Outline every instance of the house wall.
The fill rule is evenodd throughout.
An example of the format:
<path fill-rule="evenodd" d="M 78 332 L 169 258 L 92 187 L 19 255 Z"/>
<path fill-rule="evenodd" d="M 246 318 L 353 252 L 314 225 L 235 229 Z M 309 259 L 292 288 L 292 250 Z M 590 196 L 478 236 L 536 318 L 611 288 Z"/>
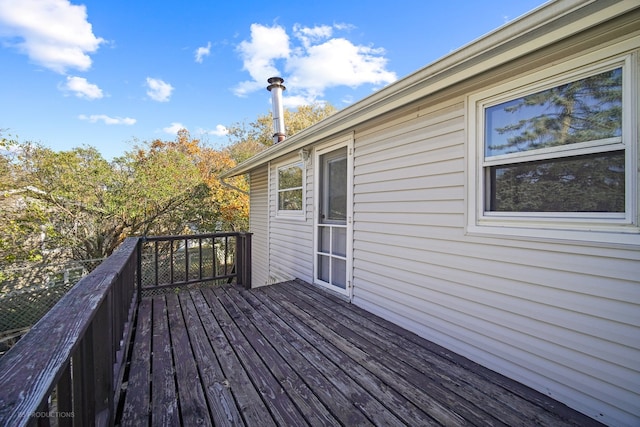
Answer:
<path fill-rule="evenodd" d="M 466 233 L 467 193 L 466 162 L 475 160 L 466 158 L 468 140 L 466 95 L 478 87 L 489 87 L 528 64 L 530 72 L 545 54 L 550 61 L 573 55 L 557 45 L 552 52 L 539 52 L 512 65 L 509 69 L 499 69 L 459 86 L 355 133 L 354 202 L 353 303 L 496 371 L 532 387 L 609 425 L 640 425 L 640 247 L 553 239 L 525 239 L 473 235 Z"/>
<path fill-rule="evenodd" d="M 640 425 L 640 246 L 554 238 L 518 238 L 467 233 L 468 194 L 468 153 L 468 95 L 595 50 L 616 47 L 618 42 L 640 35 L 640 15 L 635 13 L 593 28 L 577 38 L 567 40 L 527 53 L 507 66 L 491 70 L 357 127 L 354 133 L 353 208 L 353 303 L 396 323 L 432 341 L 548 395 L 592 417 L 611 425 Z M 269 182 L 268 266 L 270 283 L 296 278 L 313 280 L 313 172 L 310 164 L 306 176 L 307 209 L 303 220 L 277 219 L 275 180 Z M 269 172 L 273 177 L 278 167 L 272 161 Z"/>
<path fill-rule="evenodd" d="M 270 164 L 269 195 L 269 283 L 276 283 L 298 278 L 308 281 L 312 281 L 313 269 L 312 243 L 313 239 L 313 200 L 312 196 L 313 186 L 313 175 L 311 166 L 305 167 L 305 209 L 304 216 L 299 218 L 283 218 L 277 216 L 277 170 L 278 166 L 299 160 L 298 152 L 293 155 L 286 157 Z"/>
<path fill-rule="evenodd" d="M 444 105 L 413 113 L 357 137 L 354 182 L 354 303 L 462 355 L 545 393 L 593 417 L 615 425 L 634 423 L 638 416 L 640 362 L 640 252 L 638 248 L 620 249 L 565 243 L 539 242 L 465 236 L 465 110 L 463 97 Z"/>
<path fill-rule="evenodd" d="M 268 167 L 264 166 L 250 173 L 250 194 L 249 199 L 250 203 L 249 228 L 252 233 L 252 287 L 258 287 L 268 284 L 268 218 L 269 214 L 268 201 Z"/>

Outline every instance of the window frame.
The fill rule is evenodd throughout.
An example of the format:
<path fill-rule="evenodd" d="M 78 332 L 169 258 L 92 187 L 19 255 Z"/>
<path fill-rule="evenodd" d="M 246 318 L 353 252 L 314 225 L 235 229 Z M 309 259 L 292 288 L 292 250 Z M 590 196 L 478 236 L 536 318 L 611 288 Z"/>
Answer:
<path fill-rule="evenodd" d="M 638 225 L 638 141 L 637 137 L 638 89 L 638 55 L 634 52 L 612 57 L 610 52 L 601 51 L 570 60 L 470 95 L 467 99 L 468 128 L 467 234 L 497 234 L 507 236 L 563 238 L 594 241 L 621 242 L 610 233 L 637 234 L 629 239 L 635 242 L 640 232 Z M 617 68 L 622 68 L 622 136 L 515 153 L 485 156 L 486 109 L 531 94 L 602 73 Z M 491 167 L 522 163 L 539 160 L 570 159 L 582 155 L 624 150 L 625 160 L 625 213 L 573 212 L 512 212 L 490 211 L 488 205 L 491 192 L 489 175 Z"/>
<path fill-rule="evenodd" d="M 305 204 L 306 166 L 304 160 L 296 160 L 280 164 L 275 166 L 275 189 L 276 217 L 280 218 L 297 219 L 304 219 L 306 214 Z M 301 186 L 297 187 L 288 187 L 280 190 L 280 170 L 287 169 L 298 166 L 301 170 L 302 180 Z M 280 196 L 284 191 L 300 190 L 302 194 L 302 209 L 296 210 L 280 209 Z"/>

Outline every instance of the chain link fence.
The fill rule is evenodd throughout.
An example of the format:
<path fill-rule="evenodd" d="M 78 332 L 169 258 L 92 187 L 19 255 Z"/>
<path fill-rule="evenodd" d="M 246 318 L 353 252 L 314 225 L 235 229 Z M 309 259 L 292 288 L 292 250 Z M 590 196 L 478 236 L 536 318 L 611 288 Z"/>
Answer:
<path fill-rule="evenodd" d="M 0 343 L 22 333 L 33 325 L 52 307 L 56 304 L 61 297 L 83 277 L 99 265 L 104 259 L 95 259 L 55 264 L 38 264 L 2 270 L 2 281 L 0 281 Z"/>
<path fill-rule="evenodd" d="M 239 248 L 250 247 L 250 235 L 246 233 L 217 233 L 204 235 L 159 237 L 145 238 L 141 243 L 141 286 L 142 296 L 173 292 L 181 289 L 238 282 L 238 262 L 250 265 L 250 249 L 247 254 L 237 252 Z M 0 355 L 43 316 L 82 278 L 98 266 L 104 259 L 95 259 L 57 264 L 40 264 L 6 269 L 0 272 Z"/>

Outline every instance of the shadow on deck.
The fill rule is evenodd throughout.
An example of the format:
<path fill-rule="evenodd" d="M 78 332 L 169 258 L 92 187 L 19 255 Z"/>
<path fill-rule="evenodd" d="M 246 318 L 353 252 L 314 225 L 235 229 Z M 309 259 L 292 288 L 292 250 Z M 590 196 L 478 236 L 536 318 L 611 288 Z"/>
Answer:
<path fill-rule="evenodd" d="M 144 298 L 140 302 L 130 364 L 116 423 L 123 425 L 245 425 L 257 426 L 280 425 L 511 425 L 581 426 L 598 425 L 595 421 L 537 392 L 495 373 L 302 281 L 294 281 L 248 291 L 236 286 L 208 287 Z"/>

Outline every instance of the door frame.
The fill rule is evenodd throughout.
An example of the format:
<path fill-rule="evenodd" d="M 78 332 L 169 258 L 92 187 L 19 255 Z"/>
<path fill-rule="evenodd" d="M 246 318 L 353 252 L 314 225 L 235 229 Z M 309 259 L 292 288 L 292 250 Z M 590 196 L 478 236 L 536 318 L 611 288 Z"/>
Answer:
<path fill-rule="evenodd" d="M 353 147 L 354 143 L 353 132 L 349 136 L 315 148 L 314 153 L 314 198 L 313 253 L 313 279 L 314 283 L 345 296 L 351 301 L 353 293 L 353 182 Z M 323 167 L 320 156 L 342 148 L 347 148 L 347 180 L 346 184 L 347 196 L 346 205 L 347 209 L 346 228 L 346 268 L 345 289 L 333 285 L 318 278 L 318 264 L 319 226 L 323 224 L 320 221 L 320 208 L 322 204 L 321 195 L 321 170 Z"/>

